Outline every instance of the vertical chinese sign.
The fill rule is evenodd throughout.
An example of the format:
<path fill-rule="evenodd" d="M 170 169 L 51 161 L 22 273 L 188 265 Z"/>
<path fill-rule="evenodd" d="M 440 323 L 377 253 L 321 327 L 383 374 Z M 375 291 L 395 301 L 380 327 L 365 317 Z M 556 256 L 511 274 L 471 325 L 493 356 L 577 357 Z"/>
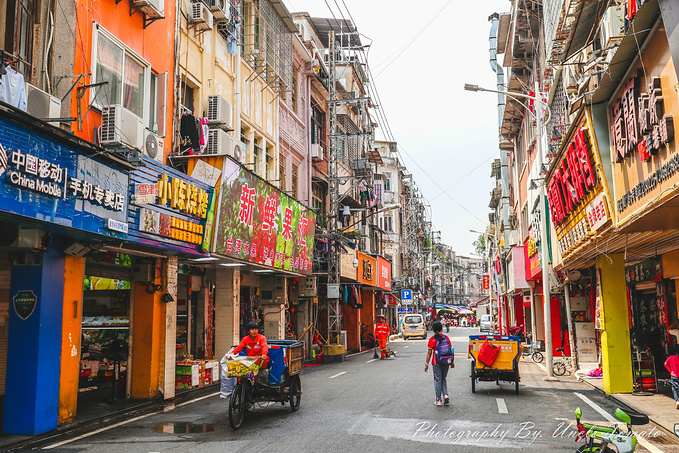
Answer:
<path fill-rule="evenodd" d="M 264 182 L 235 162 L 228 159 L 225 166 L 219 217 L 216 224 L 215 252 L 227 256 L 284 270 L 308 274 L 312 273 L 313 245 L 315 230 L 315 213 L 310 209 L 276 188 Z"/>

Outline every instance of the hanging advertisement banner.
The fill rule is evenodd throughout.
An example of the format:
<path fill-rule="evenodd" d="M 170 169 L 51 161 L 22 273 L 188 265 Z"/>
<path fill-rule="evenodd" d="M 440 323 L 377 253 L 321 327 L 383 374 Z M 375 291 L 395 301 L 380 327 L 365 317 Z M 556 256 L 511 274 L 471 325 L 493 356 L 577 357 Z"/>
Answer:
<path fill-rule="evenodd" d="M 601 164 L 599 152 L 589 109 L 585 109 L 585 113 L 579 118 L 576 128 L 572 128 L 573 133 L 557 158 L 556 164 L 552 166 L 546 182 L 550 213 L 556 232 L 561 255 L 565 259 L 575 250 L 597 234 L 597 230 L 601 230 L 604 225 L 610 224 L 610 218 L 607 214 L 610 202 Z M 596 200 L 602 200 L 598 206 Z"/>
<path fill-rule="evenodd" d="M 391 262 L 380 256 L 377 256 L 377 286 L 382 289 L 389 291 L 391 291 L 391 271 L 392 269 Z"/>
<path fill-rule="evenodd" d="M 375 272 L 377 268 L 377 262 L 376 258 L 374 258 L 364 253 L 357 251 L 357 257 L 359 262 L 358 269 L 358 281 L 366 285 L 373 286 L 377 286 L 377 281 Z"/>
<path fill-rule="evenodd" d="M 181 172 L 150 159 L 144 158 L 144 166 L 137 170 L 130 172 L 131 189 L 132 193 L 129 208 L 129 227 L 128 240 L 153 247 L 168 248 L 193 255 L 208 252 L 211 237 L 214 214 L 214 189 L 205 183 L 192 178 Z"/>
<path fill-rule="evenodd" d="M 219 218 L 216 223 L 215 252 L 227 256 L 280 269 L 307 274 L 312 273 L 313 248 L 315 229 L 315 212 L 273 186 L 267 183 L 229 158 L 225 163 L 219 210 Z"/>
<path fill-rule="evenodd" d="M 7 119 L 0 117 L 0 211 L 16 214 L 46 222 L 108 236 L 124 239 L 127 225 L 128 173 L 110 165 L 91 158 L 75 149 L 41 135 Z"/>

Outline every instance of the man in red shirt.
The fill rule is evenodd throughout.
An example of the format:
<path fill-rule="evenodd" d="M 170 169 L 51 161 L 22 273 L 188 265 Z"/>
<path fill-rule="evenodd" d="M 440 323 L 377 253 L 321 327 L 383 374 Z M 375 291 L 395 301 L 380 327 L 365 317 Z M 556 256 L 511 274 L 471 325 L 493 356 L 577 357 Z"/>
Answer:
<path fill-rule="evenodd" d="M 248 331 L 248 335 L 244 337 L 240 344 L 231 352 L 238 355 L 241 351 L 245 350 L 247 356 L 254 357 L 259 357 L 262 361 L 260 368 L 264 369 L 267 368 L 269 362 L 268 353 L 268 347 L 266 337 L 263 335 L 259 334 L 259 325 L 255 322 L 249 322 L 246 327 Z"/>
<path fill-rule="evenodd" d="M 379 344 L 381 355 L 381 359 L 385 359 L 387 356 L 387 339 L 389 338 L 391 331 L 386 321 L 386 317 L 380 314 L 378 317 L 379 322 L 376 325 L 374 335 L 377 339 Z"/>

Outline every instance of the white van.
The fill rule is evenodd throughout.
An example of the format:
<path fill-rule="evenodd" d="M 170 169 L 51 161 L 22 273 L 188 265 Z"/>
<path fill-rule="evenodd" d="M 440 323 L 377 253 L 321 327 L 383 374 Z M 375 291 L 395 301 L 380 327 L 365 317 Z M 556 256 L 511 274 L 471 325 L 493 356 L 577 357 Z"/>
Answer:
<path fill-rule="evenodd" d="M 402 329 L 402 335 L 405 341 L 406 340 L 411 337 L 417 337 L 423 339 L 427 339 L 427 333 L 424 321 L 424 317 L 420 314 L 407 314 L 404 319 Z"/>
<path fill-rule="evenodd" d="M 492 316 L 489 314 L 485 314 L 481 316 L 479 324 L 480 330 L 482 332 L 491 332 L 492 324 Z"/>

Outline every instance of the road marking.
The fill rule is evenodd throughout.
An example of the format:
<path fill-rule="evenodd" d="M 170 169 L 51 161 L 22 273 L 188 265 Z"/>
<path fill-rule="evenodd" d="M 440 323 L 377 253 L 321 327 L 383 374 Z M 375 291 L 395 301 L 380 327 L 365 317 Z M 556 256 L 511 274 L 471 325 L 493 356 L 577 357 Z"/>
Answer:
<path fill-rule="evenodd" d="M 160 414 L 165 411 L 158 411 L 146 414 L 127 420 L 102 428 L 84 434 L 79 436 L 44 447 L 42 449 L 51 449 L 59 447 L 102 432 L 140 420 L 150 416 Z M 190 404 L 210 397 L 214 397 L 222 392 L 217 392 L 176 405 L 175 408 Z"/>
<path fill-rule="evenodd" d="M 408 346 L 404 346 L 404 349 L 410 347 Z"/>
<path fill-rule="evenodd" d="M 374 361 L 379 360 L 374 358 L 373 359 L 366 361 L 366 363 L 370 363 Z"/>
<path fill-rule="evenodd" d="M 616 425 L 621 423 L 614 418 L 598 405 L 592 401 L 584 395 L 578 392 L 574 392 L 576 396 L 577 396 L 581 399 L 605 418 L 609 423 L 616 424 Z M 664 452 L 651 444 L 648 440 L 641 436 L 637 436 L 637 440 L 639 444 L 640 444 L 648 450 L 653 453 L 662 453 Z"/>
<path fill-rule="evenodd" d="M 508 414 L 508 410 L 505 402 L 503 398 L 496 398 L 496 401 L 499 413 L 502 414 Z"/>
<path fill-rule="evenodd" d="M 344 371 L 330 377 L 328 378 L 331 379 L 332 379 L 342 375 L 346 373 L 346 371 Z"/>

